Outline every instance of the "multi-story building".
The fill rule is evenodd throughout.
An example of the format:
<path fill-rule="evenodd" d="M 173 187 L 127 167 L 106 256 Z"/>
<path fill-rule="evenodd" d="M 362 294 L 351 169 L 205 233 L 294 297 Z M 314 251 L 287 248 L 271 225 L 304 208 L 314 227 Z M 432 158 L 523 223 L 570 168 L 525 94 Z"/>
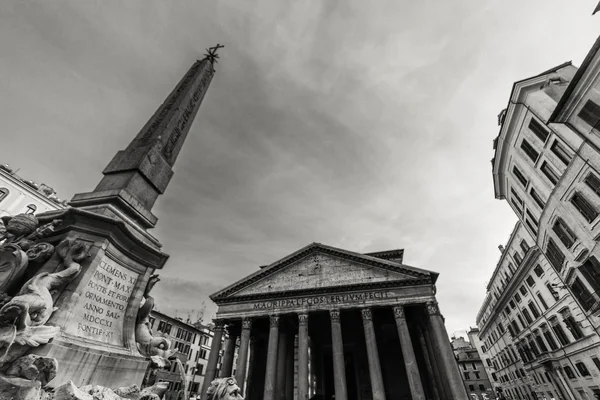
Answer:
<path fill-rule="evenodd" d="M 466 390 L 473 400 L 490 400 L 496 398 L 495 394 L 481 359 L 477 350 L 473 344 L 461 337 L 451 339 L 452 346 Z"/>
<path fill-rule="evenodd" d="M 0 165 L 0 216 L 21 214 L 22 213 L 38 213 L 60 209 L 66 207 L 66 202 L 58 198 L 54 189 L 44 184 L 40 184 L 26 180 L 17 175 L 9 165 Z"/>
<path fill-rule="evenodd" d="M 600 305 L 600 217 L 600 54 L 600 38 L 595 44 L 579 69 L 566 62 L 541 74 L 515 83 L 507 107 L 499 116 L 500 133 L 494 141 L 495 156 L 492 160 L 495 196 L 507 201 L 519 219 L 488 285 L 486 298 L 477 317 L 480 339 L 507 398 L 587 399 L 600 398 L 600 337 L 598 333 Z"/>
<path fill-rule="evenodd" d="M 158 381 L 169 382 L 169 386 L 166 395 L 166 400 L 177 399 L 179 391 L 185 390 L 189 398 L 199 397 L 204 379 L 207 364 L 214 335 L 212 324 L 206 325 L 199 322 L 192 323 L 189 319 L 185 321 L 181 318 L 174 318 L 153 309 L 149 320 L 155 335 L 169 338 L 173 348 L 177 349 L 176 357 L 180 360 L 186 377 L 187 385 L 184 387 L 177 362 L 173 362 L 169 368 L 159 371 L 158 376 Z M 220 354 L 216 370 L 220 370 L 222 354 Z M 234 367 L 237 356 L 237 348 L 234 357 Z M 222 340 L 224 342 L 228 336 L 224 336 Z"/>
<path fill-rule="evenodd" d="M 471 327 L 467 333 L 469 340 L 470 345 L 477 350 L 479 357 L 481 360 L 491 385 L 494 393 L 500 392 L 496 389 L 501 388 L 498 380 L 490 358 L 487 353 L 483 351 L 484 349 L 482 341 L 480 339 L 480 333 L 479 328 L 475 327 Z"/>

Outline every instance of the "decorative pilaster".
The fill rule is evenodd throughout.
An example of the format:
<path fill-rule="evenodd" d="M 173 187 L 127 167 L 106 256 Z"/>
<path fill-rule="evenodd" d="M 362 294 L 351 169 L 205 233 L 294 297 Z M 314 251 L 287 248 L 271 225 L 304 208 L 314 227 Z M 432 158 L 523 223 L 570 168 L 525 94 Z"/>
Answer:
<path fill-rule="evenodd" d="M 279 315 L 270 315 L 270 327 L 268 343 L 266 372 L 265 376 L 264 393 L 263 400 L 275 400 L 276 373 L 277 367 L 278 342 L 279 340 Z"/>
<path fill-rule="evenodd" d="M 344 352 L 342 332 L 340 314 L 340 310 L 330 310 L 333 356 L 334 378 L 335 396 L 336 400 L 347 400 L 347 395 L 346 376 L 345 369 Z"/>
<path fill-rule="evenodd" d="M 201 394 L 201 400 L 206 400 L 207 392 L 211 382 L 215 379 L 216 375 L 216 370 L 220 349 L 221 351 L 221 344 L 224 327 L 224 320 L 213 320 L 214 326 L 214 333 L 206 371 Z"/>
<path fill-rule="evenodd" d="M 309 315 L 306 313 L 298 315 L 299 330 L 298 353 L 298 400 L 308 400 L 309 392 L 309 371 L 308 367 L 309 361 L 309 347 L 308 324 Z"/>
<path fill-rule="evenodd" d="M 404 312 L 404 308 L 401 306 L 395 306 L 393 309 L 404 360 L 410 388 L 413 400 L 425 400 L 425 395 L 415 355 L 413 346 Z"/>
<path fill-rule="evenodd" d="M 380 363 L 377 346 L 375 331 L 372 319 L 372 314 L 371 309 L 366 308 L 362 310 L 362 317 L 367 351 L 373 398 L 373 400 L 385 400 L 385 393 Z"/>
<path fill-rule="evenodd" d="M 441 363 L 452 399 L 459 400 L 467 400 L 468 396 L 459 371 L 444 323 L 437 302 L 427 302 L 426 307 L 429 318 L 434 344 L 437 348 L 437 357 Z"/>
<path fill-rule="evenodd" d="M 227 328 L 228 336 L 225 342 L 224 351 L 221 368 L 219 372 L 219 377 L 230 377 L 232 373 L 236 342 L 239 335 L 238 327 L 230 324 Z"/>
<path fill-rule="evenodd" d="M 240 343 L 240 347 L 238 351 L 238 355 L 235 378 L 243 394 L 246 392 L 244 387 L 246 376 L 247 369 L 250 338 L 252 324 L 252 320 L 246 318 L 242 320 L 242 326 Z"/>

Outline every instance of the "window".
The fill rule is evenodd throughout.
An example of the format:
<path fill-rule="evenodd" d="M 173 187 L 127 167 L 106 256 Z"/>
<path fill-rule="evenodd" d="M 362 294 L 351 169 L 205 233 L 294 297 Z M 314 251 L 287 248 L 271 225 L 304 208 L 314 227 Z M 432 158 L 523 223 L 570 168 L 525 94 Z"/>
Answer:
<path fill-rule="evenodd" d="M 522 261 L 522 258 L 519 253 L 515 251 L 513 255 L 513 257 L 518 265 L 520 265 Z"/>
<path fill-rule="evenodd" d="M 160 321 L 158 327 L 158 331 L 160 332 L 164 332 L 166 327 L 166 323 L 164 321 Z"/>
<path fill-rule="evenodd" d="M 530 276 L 528 276 L 526 280 L 527 285 L 530 287 L 531 287 L 535 286 L 535 282 L 533 278 Z"/>
<path fill-rule="evenodd" d="M 584 122 L 593 127 L 595 127 L 600 119 L 600 106 L 593 101 L 592 100 L 588 100 L 581 110 L 578 115 Z"/>
<path fill-rule="evenodd" d="M 580 339 L 584 336 L 579 325 L 575 320 L 572 315 L 568 314 L 567 316 L 564 316 L 563 321 L 564 321 L 567 328 L 572 334 L 575 339 L 576 340 Z"/>
<path fill-rule="evenodd" d="M 548 179 L 553 185 L 557 184 L 559 179 L 558 176 L 546 161 L 544 161 L 541 166 L 541 170 Z"/>
<path fill-rule="evenodd" d="M 515 305 L 514 301 L 511 300 L 509 303 L 509 306 L 512 308 L 510 309 L 515 309 L 516 305 Z"/>
<path fill-rule="evenodd" d="M 558 321 L 557 317 L 553 317 L 549 319 L 552 325 L 552 329 L 558 338 L 562 346 L 564 346 L 570 343 L 570 341 L 566 335 L 563 328 L 562 327 Z"/>
<path fill-rule="evenodd" d="M 539 225 L 537 220 L 529 210 L 527 210 L 526 213 L 529 218 L 531 221 L 535 226 L 537 228 Z"/>
<path fill-rule="evenodd" d="M 535 339 L 537 344 L 542 352 L 546 352 L 549 351 L 540 335 L 537 332 L 535 335 Z"/>
<path fill-rule="evenodd" d="M 474 370 L 478 369 L 477 368 L 475 363 L 471 363 L 472 365 L 472 369 Z"/>
<path fill-rule="evenodd" d="M 529 250 L 529 246 L 525 240 L 521 240 L 520 244 L 520 248 L 523 250 L 524 254 Z"/>
<path fill-rule="evenodd" d="M 594 364 L 599 371 L 600 371 L 600 360 L 598 358 L 594 357 L 592 357 L 592 362 L 593 360 Z"/>
<path fill-rule="evenodd" d="M 572 231 L 561 218 L 557 218 L 557 219 L 552 228 L 554 232 L 560 240 L 567 248 L 571 248 L 577 239 Z"/>
<path fill-rule="evenodd" d="M 519 303 L 521 302 L 521 298 L 519 294 L 517 293 L 515 293 L 514 297 L 518 304 Z"/>
<path fill-rule="evenodd" d="M 531 324 L 533 320 L 528 310 L 524 308 L 522 311 L 523 315 L 525 318 L 528 324 Z"/>
<path fill-rule="evenodd" d="M 574 379 L 575 377 L 575 375 L 572 370 L 569 366 L 564 366 L 563 368 L 566 374 L 569 379 Z"/>
<path fill-rule="evenodd" d="M 485 392 L 485 390 L 486 390 L 484 385 L 483 384 L 479 384 L 479 389 L 481 392 Z"/>
<path fill-rule="evenodd" d="M 464 372 L 463 375 L 464 375 L 464 379 L 466 380 L 470 380 L 470 376 L 469 372 Z"/>
<path fill-rule="evenodd" d="M 8 195 L 10 193 L 8 189 L 3 187 L 4 188 L 0 188 L 0 201 L 4 200 Z"/>
<path fill-rule="evenodd" d="M 576 193 L 571 197 L 570 201 L 573 205 L 588 222 L 592 222 L 598 216 L 598 212 L 596 210 L 582 194 L 578 192 L 574 192 Z"/>
<path fill-rule="evenodd" d="M 581 274 L 587 281 L 596 293 L 600 293 L 600 264 L 595 257 L 591 257 L 583 263 L 579 268 L 579 271 Z"/>
<path fill-rule="evenodd" d="M 172 325 L 168 323 L 167 324 L 164 332 L 167 334 L 170 334 L 172 327 Z"/>
<path fill-rule="evenodd" d="M 203 371 L 204 365 L 199 363 L 198 365 L 197 363 L 196 375 L 202 375 L 203 373 Z"/>
<path fill-rule="evenodd" d="M 547 282 L 546 285 L 546 286 L 548 290 L 555 300 L 559 300 L 560 296 L 559 295 L 551 284 Z"/>
<path fill-rule="evenodd" d="M 207 357 L 207 352 L 208 354 L 207 350 L 203 349 L 201 349 L 199 353 L 200 354 L 200 358 L 202 359 L 206 359 Z"/>
<path fill-rule="evenodd" d="M 591 375 L 588 370 L 586 366 L 583 362 L 578 362 L 574 364 L 576 365 L 575 366 L 582 377 L 589 376 Z"/>
<path fill-rule="evenodd" d="M 584 181 L 588 187 L 594 191 L 599 197 L 600 195 L 600 179 L 593 174 L 591 173 L 586 176 L 586 177 Z M 1 188 L 0 191 L 2 190 Z"/>
<path fill-rule="evenodd" d="M 525 154 L 533 161 L 534 165 L 539 157 L 539 153 L 527 140 L 523 139 L 521 144 L 521 148 L 525 153 Z"/>
<path fill-rule="evenodd" d="M 556 270 L 559 272 L 561 271 L 565 258 L 564 254 L 560 250 L 554 241 L 550 238 L 549 238 L 547 246 L 546 256 Z"/>
<path fill-rule="evenodd" d="M 467 370 L 467 365 L 463 363 L 462 365 L 463 369 L 463 370 Z"/>
<path fill-rule="evenodd" d="M 544 309 L 545 310 L 549 309 L 545 301 L 540 292 L 537 292 L 536 295 L 538 298 Z"/>
<path fill-rule="evenodd" d="M 566 165 L 570 164 L 571 157 L 568 152 L 564 145 L 557 140 L 555 140 L 551 146 L 551 151 Z"/>
<path fill-rule="evenodd" d="M 543 332 L 543 336 L 545 337 L 548 344 L 552 350 L 556 350 L 559 348 L 558 347 L 554 338 L 552 334 L 548 329 L 547 325 L 543 325 L 542 328 Z"/>
<path fill-rule="evenodd" d="M 528 306 L 531 311 L 534 318 L 537 319 L 540 315 L 539 310 L 538 312 L 537 308 L 533 302 L 529 302 L 528 305 Z"/>
<path fill-rule="evenodd" d="M 527 295 L 527 291 L 524 285 L 521 285 L 519 289 L 522 295 L 525 296 Z"/>
<path fill-rule="evenodd" d="M 527 186 L 528 181 L 527 180 L 521 172 L 515 165 L 513 168 L 513 173 L 515 176 L 523 186 Z"/>
<path fill-rule="evenodd" d="M 574 295 L 577 299 L 585 311 L 589 311 L 594 305 L 595 301 L 592 295 L 587 288 L 580 279 L 576 277 L 570 286 L 572 290 Z"/>
<path fill-rule="evenodd" d="M 474 391 L 475 390 L 473 385 L 469 385 L 469 389 L 470 391 Z"/>
<path fill-rule="evenodd" d="M 538 264 L 534 269 L 534 273 L 535 273 L 537 277 L 539 277 L 543 276 L 544 272 L 543 268 Z"/>
<path fill-rule="evenodd" d="M 523 201 L 513 188 L 511 188 L 511 193 L 513 197 L 518 203 L 522 208 L 523 204 Z"/>
<path fill-rule="evenodd" d="M 510 201 L 515 207 L 521 216 L 522 214 L 524 205 L 523 201 L 513 188 L 511 188 L 511 197 Z"/>
<path fill-rule="evenodd" d="M 31 204 L 27 205 L 25 213 L 28 214 L 34 214 L 37 209 L 37 206 L 34 204 Z"/>
<path fill-rule="evenodd" d="M 478 372 L 474 372 L 475 376 L 475 379 L 480 379 L 480 373 Z"/>
<path fill-rule="evenodd" d="M 149 317 L 149 323 L 151 328 L 153 328 L 154 327 L 155 319 L 154 317 Z"/>
<path fill-rule="evenodd" d="M 534 188 L 531 188 L 530 190 L 530 194 L 533 199 L 540 208 L 542 209 L 545 207 L 545 203 L 541 198 L 540 196 Z"/>
<path fill-rule="evenodd" d="M 544 143 L 545 143 L 549 135 L 549 133 L 538 121 L 533 118 L 531 118 L 529 125 L 529 129 Z"/>

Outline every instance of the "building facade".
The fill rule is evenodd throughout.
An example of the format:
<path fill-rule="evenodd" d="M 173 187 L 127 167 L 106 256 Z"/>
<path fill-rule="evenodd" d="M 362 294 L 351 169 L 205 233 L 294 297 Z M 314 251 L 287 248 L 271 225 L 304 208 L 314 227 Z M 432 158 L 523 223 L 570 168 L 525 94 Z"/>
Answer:
<path fill-rule="evenodd" d="M 5 164 L 0 166 L 0 216 L 9 216 L 25 213 L 30 213 L 35 214 L 53 210 L 61 209 L 66 207 L 66 202 L 58 198 L 56 192 L 50 187 L 44 184 L 38 184 L 32 181 L 28 181 L 18 176 L 14 170 L 9 166 Z"/>
<path fill-rule="evenodd" d="M 507 107 L 499 116 L 500 133 L 494 141 L 495 156 L 492 160 L 495 197 L 507 201 L 519 219 L 488 285 L 486 298 L 477 317 L 480 338 L 502 387 L 503 394 L 510 399 L 600 399 L 600 338 L 598 334 L 600 302 L 600 251 L 598 244 L 600 233 L 600 125 L 600 38 L 594 45 L 579 69 L 566 62 L 539 75 L 515 83 Z"/>
<path fill-rule="evenodd" d="M 490 400 L 496 398 L 493 388 L 478 352 L 474 345 L 462 337 L 452 338 L 452 345 L 454 352 L 463 380 L 467 392 L 472 400 Z"/>
<path fill-rule="evenodd" d="M 236 378 L 245 398 L 251 400 L 284 400 L 317 398 L 342 400 L 427 399 L 443 400 L 448 399 L 463 400 L 468 398 L 436 300 L 434 286 L 438 274 L 403 264 L 403 250 L 362 254 L 313 243 L 212 295 L 211 299 L 218 305 L 215 338 L 225 324 L 241 337 Z M 208 362 L 204 393 L 210 377 L 214 376 L 218 360 L 211 356 Z M 236 338 L 231 335 L 225 346 L 223 365 L 230 365 L 227 349 Z M 213 341 L 212 355 L 220 351 L 220 342 Z"/>
<path fill-rule="evenodd" d="M 482 363 L 494 392 L 496 394 L 500 392 L 501 386 L 498 380 L 490 358 L 484 350 L 484 346 L 480 338 L 480 332 L 478 327 L 471 327 L 467 334 L 468 334 L 469 341 L 472 347 L 477 350 L 479 358 L 482 360 Z"/>
<path fill-rule="evenodd" d="M 157 336 L 162 336 L 170 339 L 172 347 L 178 350 L 175 356 L 181 363 L 187 383 L 184 383 L 177 362 L 173 362 L 170 366 L 158 372 L 157 378 L 159 382 L 169 382 L 166 400 L 177 399 L 180 391 L 185 391 L 188 399 L 199 398 L 206 373 L 207 365 L 214 336 L 214 324 L 205 325 L 199 322 L 193 323 L 189 320 L 185 321 L 181 318 L 175 318 L 153 309 L 150 319 L 151 328 Z M 217 359 L 216 372 L 218 376 L 222 366 L 221 361 L 223 357 L 223 352 L 219 352 Z M 227 340 L 228 336 L 227 332 L 220 338 L 223 343 Z M 233 361 L 237 361 L 237 350 L 234 348 Z"/>

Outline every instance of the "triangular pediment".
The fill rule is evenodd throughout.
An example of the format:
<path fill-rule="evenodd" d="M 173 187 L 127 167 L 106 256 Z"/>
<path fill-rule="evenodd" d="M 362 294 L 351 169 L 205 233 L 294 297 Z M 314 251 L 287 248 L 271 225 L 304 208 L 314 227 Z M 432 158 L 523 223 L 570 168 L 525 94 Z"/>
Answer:
<path fill-rule="evenodd" d="M 342 288 L 362 287 L 374 285 L 434 283 L 438 273 L 436 273 L 404 265 L 399 263 L 370 255 L 364 255 L 314 243 L 270 265 L 211 296 L 212 300 L 222 300 L 229 298 L 263 297 L 268 295 L 300 293 L 310 291 L 338 290 Z"/>

